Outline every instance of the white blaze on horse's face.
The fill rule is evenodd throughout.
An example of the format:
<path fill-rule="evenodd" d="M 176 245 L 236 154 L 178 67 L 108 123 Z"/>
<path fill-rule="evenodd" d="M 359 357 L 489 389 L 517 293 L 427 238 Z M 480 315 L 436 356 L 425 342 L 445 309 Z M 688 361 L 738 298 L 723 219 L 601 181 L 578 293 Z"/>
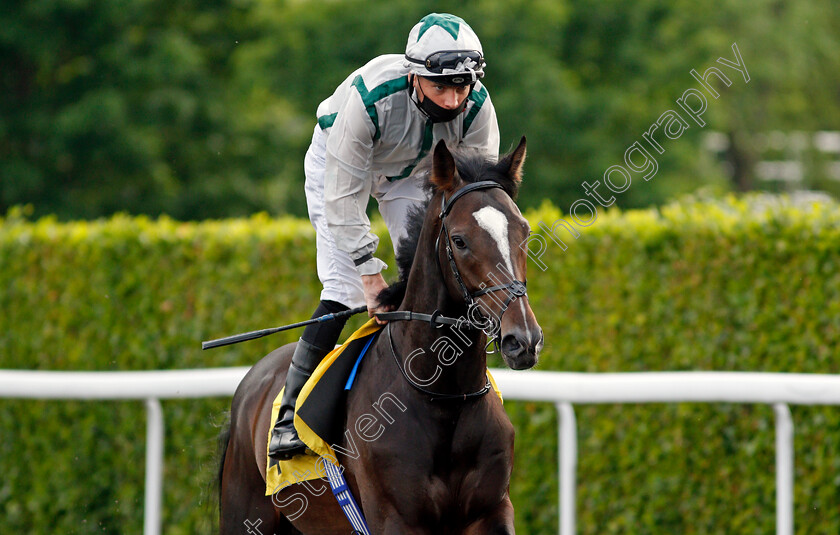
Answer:
<path fill-rule="evenodd" d="M 480 227 L 486 231 L 496 243 L 504 263 L 504 267 L 508 273 L 507 277 L 515 278 L 515 273 L 512 261 L 509 234 L 509 220 L 500 210 L 490 206 L 485 206 L 472 214 Z M 529 314 L 529 309 L 526 310 L 526 299 L 516 299 L 523 322 L 520 326 L 523 330 L 521 334 L 525 344 L 529 344 L 535 337 L 526 318 L 533 317 L 533 313 Z M 534 347 L 532 360 L 520 366 L 509 363 L 515 370 L 533 366 L 536 362 L 536 358 L 543 344 L 539 342 Z M 522 347 L 522 342 L 517 342 L 517 347 Z M 503 340 L 502 344 L 503 353 L 505 344 Z M 502 318 L 498 318 L 500 327 Z M 506 277 L 499 277 L 502 281 Z M 496 264 L 501 269 L 502 265 Z M 541 338 L 541 333 L 537 336 Z"/>
<path fill-rule="evenodd" d="M 481 228 L 488 232 L 495 241 L 504 260 L 509 273 L 514 274 L 510 253 L 510 245 L 508 237 L 508 221 L 504 214 L 496 208 L 490 206 L 486 206 L 473 213 L 473 216 Z"/>

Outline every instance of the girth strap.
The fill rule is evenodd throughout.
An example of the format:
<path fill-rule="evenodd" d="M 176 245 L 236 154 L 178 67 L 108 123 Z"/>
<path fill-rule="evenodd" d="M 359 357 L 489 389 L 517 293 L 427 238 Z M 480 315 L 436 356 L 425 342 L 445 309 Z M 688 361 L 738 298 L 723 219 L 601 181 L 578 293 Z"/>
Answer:
<path fill-rule="evenodd" d="M 343 471 L 328 461 L 324 461 L 324 468 L 334 495 L 339 505 L 347 518 L 353 529 L 352 533 L 364 535 L 372 535 L 361 510 L 357 504 L 351 491 L 342 473 Z"/>

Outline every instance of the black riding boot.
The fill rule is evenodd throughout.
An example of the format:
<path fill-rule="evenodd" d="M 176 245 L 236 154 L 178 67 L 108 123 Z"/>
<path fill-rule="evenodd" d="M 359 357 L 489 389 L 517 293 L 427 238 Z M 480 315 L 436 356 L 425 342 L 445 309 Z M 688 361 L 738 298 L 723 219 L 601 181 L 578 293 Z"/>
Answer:
<path fill-rule="evenodd" d="M 294 426 L 295 402 L 302 388 L 321 360 L 329 351 L 310 344 L 301 339 L 296 347 L 286 379 L 284 392 L 281 401 L 278 419 L 273 428 L 268 450 L 268 455 L 272 458 L 279 460 L 286 460 L 305 452 L 306 446 L 299 438 Z"/>
<path fill-rule="evenodd" d="M 272 430 L 268 453 L 271 458 L 279 460 L 286 460 L 305 452 L 306 446 L 299 438 L 294 427 L 294 410 L 297 397 L 308 378 L 327 353 L 334 347 L 347 320 L 343 318 L 330 321 L 311 324 L 306 327 L 295 350 L 287 376 L 278 419 Z M 347 310 L 346 306 L 334 301 L 322 300 L 312 317 L 316 318 L 331 313 L 335 313 Z"/>

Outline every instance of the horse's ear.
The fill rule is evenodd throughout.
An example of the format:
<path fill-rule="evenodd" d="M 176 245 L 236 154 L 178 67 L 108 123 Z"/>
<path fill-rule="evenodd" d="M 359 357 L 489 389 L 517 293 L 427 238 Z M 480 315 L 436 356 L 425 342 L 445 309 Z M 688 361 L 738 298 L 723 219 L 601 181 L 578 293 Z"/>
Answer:
<path fill-rule="evenodd" d="M 433 157 L 431 182 L 439 189 L 445 192 L 449 192 L 455 189 L 455 178 L 456 168 L 454 158 L 443 140 L 440 140 L 434 150 Z"/>
<path fill-rule="evenodd" d="M 522 178 L 522 169 L 526 155 L 526 137 L 522 136 L 519 144 L 516 149 L 502 159 L 497 166 L 498 169 L 506 174 L 513 180 L 516 185 L 520 185 Z"/>

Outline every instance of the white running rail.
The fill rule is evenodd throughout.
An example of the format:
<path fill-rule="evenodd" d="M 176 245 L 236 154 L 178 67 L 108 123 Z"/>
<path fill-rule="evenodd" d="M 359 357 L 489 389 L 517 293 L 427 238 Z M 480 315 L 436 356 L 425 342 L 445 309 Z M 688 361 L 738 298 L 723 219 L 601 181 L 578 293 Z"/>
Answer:
<path fill-rule="evenodd" d="M 575 512 L 577 437 L 573 404 L 620 403 L 674 403 L 678 402 L 768 404 L 773 406 L 776 419 L 776 535 L 793 535 L 793 424 L 788 405 L 840 405 L 840 375 L 731 372 L 658 372 L 597 374 L 498 370 L 492 372 L 506 400 L 553 402 L 558 410 L 559 426 L 559 535 L 573 535 L 575 531 Z M 161 509 L 163 458 L 163 414 L 159 399 L 231 396 L 249 367 L 185 370 L 121 372 L 64 372 L 13 370 L 0 370 L 0 398 L 107 400 L 145 399 L 147 411 L 147 431 L 144 535 L 158 535 L 161 531 Z"/>

